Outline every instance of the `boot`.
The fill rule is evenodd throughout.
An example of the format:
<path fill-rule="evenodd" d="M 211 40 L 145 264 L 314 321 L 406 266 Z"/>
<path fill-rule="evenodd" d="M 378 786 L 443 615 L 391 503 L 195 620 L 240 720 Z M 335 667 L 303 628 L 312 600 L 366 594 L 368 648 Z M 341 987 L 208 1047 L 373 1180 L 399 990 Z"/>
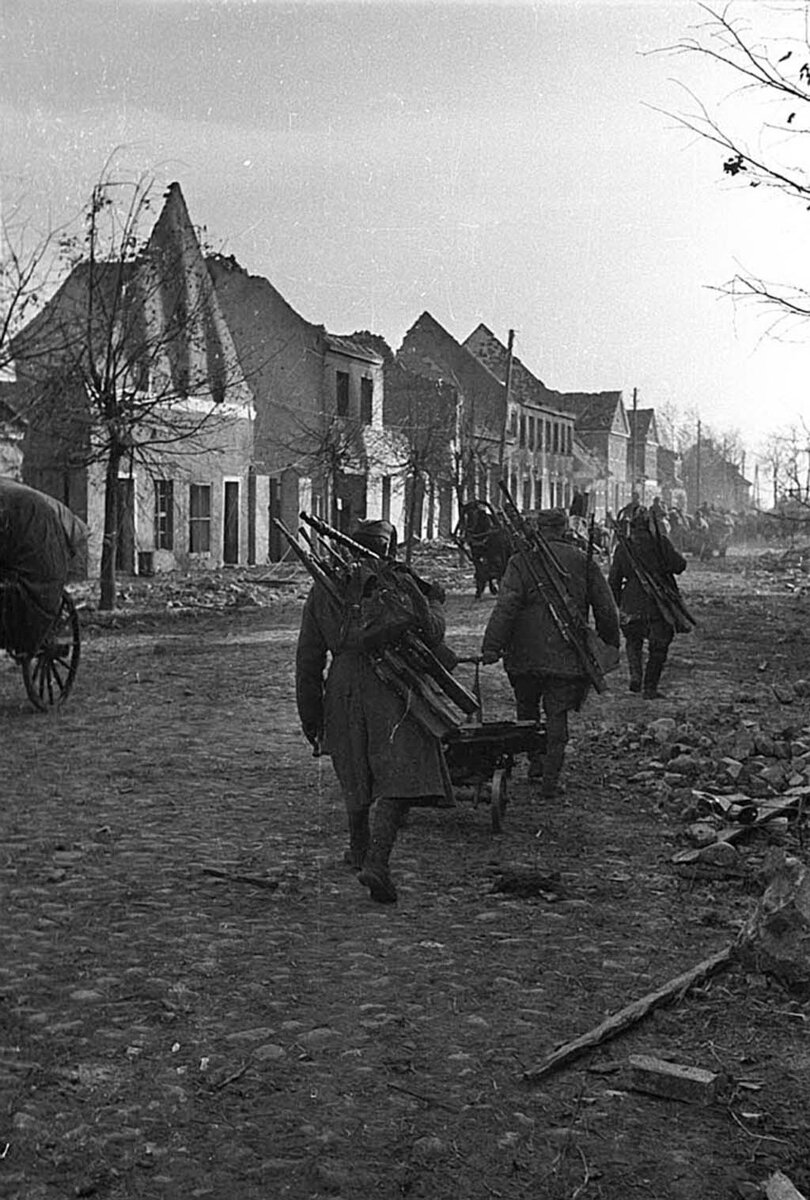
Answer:
<path fill-rule="evenodd" d="M 349 846 L 344 853 L 344 863 L 355 871 L 360 871 L 369 848 L 370 836 L 368 809 L 357 812 L 348 812 L 349 840 Z"/>
<path fill-rule="evenodd" d="M 665 661 L 666 655 L 662 656 L 658 653 L 652 652 L 649 656 L 643 682 L 643 698 L 648 699 L 664 698 L 658 690 L 658 685 Z"/>
<path fill-rule="evenodd" d="M 541 752 L 535 751 L 528 755 L 528 774 L 527 776 L 529 780 L 540 780 L 543 778 L 544 770 L 545 754 Z"/>
<path fill-rule="evenodd" d="M 548 750 L 545 759 L 543 779 L 540 795 L 545 799 L 549 799 L 561 794 L 564 789 L 560 782 L 560 777 L 563 765 L 565 752 L 564 746 L 554 746 Z"/>
<path fill-rule="evenodd" d="M 375 808 L 371 831 L 370 845 L 359 875 L 360 883 L 369 888 L 372 899 L 380 903 L 396 903 L 397 893 L 389 871 L 389 858 L 404 816 L 408 807 L 408 801 L 397 798 L 385 797 L 378 800 Z"/>
<path fill-rule="evenodd" d="M 629 691 L 636 693 L 640 692 L 642 688 L 642 658 L 643 644 L 635 641 L 626 641 L 626 652 L 630 676 L 629 685 Z"/>

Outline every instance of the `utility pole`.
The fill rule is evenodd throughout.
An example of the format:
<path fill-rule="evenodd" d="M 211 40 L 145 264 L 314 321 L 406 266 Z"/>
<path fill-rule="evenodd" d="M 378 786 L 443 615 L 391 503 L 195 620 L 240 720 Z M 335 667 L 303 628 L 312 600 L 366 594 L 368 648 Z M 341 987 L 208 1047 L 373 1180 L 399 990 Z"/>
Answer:
<path fill-rule="evenodd" d="M 637 414 L 638 410 L 637 397 L 637 387 L 633 388 L 633 404 L 632 411 L 633 415 L 632 436 L 632 491 L 638 491 L 638 423 Z M 643 502 L 643 497 L 639 495 L 639 500 Z"/>
<path fill-rule="evenodd" d="M 509 420 L 509 407 L 511 388 L 513 353 L 515 331 L 511 328 L 508 333 L 506 369 L 505 378 L 505 408 L 499 448 L 499 472 L 502 480 L 504 477 L 505 442 L 507 425 Z"/>

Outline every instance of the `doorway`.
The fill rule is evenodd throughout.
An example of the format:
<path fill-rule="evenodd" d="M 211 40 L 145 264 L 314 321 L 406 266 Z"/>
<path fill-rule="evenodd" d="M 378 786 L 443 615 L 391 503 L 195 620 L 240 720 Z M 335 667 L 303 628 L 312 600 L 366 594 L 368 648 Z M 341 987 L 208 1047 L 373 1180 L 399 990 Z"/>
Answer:
<path fill-rule="evenodd" d="M 225 481 L 224 486 L 223 525 L 223 564 L 228 565 L 238 564 L 239 558 L 239 483 L 235 481 Z"/>

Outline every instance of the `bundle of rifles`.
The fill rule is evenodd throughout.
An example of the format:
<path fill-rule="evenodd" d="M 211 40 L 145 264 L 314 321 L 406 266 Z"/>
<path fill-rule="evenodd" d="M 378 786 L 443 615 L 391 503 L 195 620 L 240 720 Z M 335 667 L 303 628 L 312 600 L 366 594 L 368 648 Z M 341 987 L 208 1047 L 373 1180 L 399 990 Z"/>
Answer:
<path fill-rule="evenodd" d="M 352 587 L 359 563 L 372 568 L 375 578 L 375 602 L 384 609 L 388 605 L 388 616 L 377 623 L 378 635 L 368 637 L 362 649 L 377 676 L 403 702 L 403 710 L 431 735 L 441 739 L 480 711 L 479 700 L 454 678 L 449 668 L 455 663 L 455 656 L 444 645 L 435 649 L 428 645 L 416 622 L 401 617 L 413 610 L 412 591 L 416 578 L 406 578 L 407 569 L 377 554 L 315 516 L 302 512 L 298 538 L 278 518 L 273 519 L 296 556 L 310 574 L 329 594 L 348 626 L 355 597 Z"/>

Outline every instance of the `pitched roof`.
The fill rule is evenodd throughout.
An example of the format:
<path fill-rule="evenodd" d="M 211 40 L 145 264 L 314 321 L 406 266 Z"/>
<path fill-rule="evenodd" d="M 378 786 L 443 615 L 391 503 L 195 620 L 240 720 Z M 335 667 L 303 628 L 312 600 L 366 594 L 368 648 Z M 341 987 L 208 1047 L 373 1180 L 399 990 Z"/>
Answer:
<path fill-rule="evenodd" d="M 465 340 L 463 344 L 501 383 L 505 384 L 509 362 L 509 352 L 507 347 L 481 322 Z M 555 395 L 535 376 L 529 371 L 518 357 L 513 354 L 511 360 L 510 383 L 510 396 L 520 402 L 557 409 L 554 403 Z"/>
<path fill-rule="evenodd" d="M 573 412 L 576 418 L 576 427 L 583 432 L 609 431 L 613 428 L 618 410 L 622 409 L 622 393 L 618 391 L 595 393 L 559 393 L 560 404 L 565 410 Z"/>
<path fill-rule="evenodd" d="M 475 428 L 485 429 L 490 436 L 499 436 L 505 420 L 505 387 L 468 349 L 453 338 L 427 310 L 417 320 L 406 334 L 397 356 L 402 365 L 413 372 L 455 386 L 468 403 L 468 413 L 474 413 Z"/>
<path fill-rule="evenodd" d="M 377 364 L 382 364 L 383 360 L 382 356 L 363 343 L 345 335 L 336 335 L 326 332 L 325 337 L 327 348 L 341 354 Z"/>
<path fill-rule="evenodd" d="M 234 343 L 226 322 L 179 184 L 174 181 L 165 194 L 165 203 L 148 241 L 139 278 L 146 283 L 145 307 L 159 306 L 164 329 L 177 325 L 177 335 L 166 339 L 167 356 L 175 386 L 181 391 L 188 385 L 192 391 L 204 380 L 208 383 L 215 398 L 224 398 L 227 388 L 235 382 L 233 372 L 237 359 Z"/>
<path fill-rule="evenodd" d="M 655 418 L 655 412 L 654 408 L 636 409 L 628 408 L 626 413 L 631 434 L 637 436 L 639 440 L 658 442 L 658 436 Z"/>

